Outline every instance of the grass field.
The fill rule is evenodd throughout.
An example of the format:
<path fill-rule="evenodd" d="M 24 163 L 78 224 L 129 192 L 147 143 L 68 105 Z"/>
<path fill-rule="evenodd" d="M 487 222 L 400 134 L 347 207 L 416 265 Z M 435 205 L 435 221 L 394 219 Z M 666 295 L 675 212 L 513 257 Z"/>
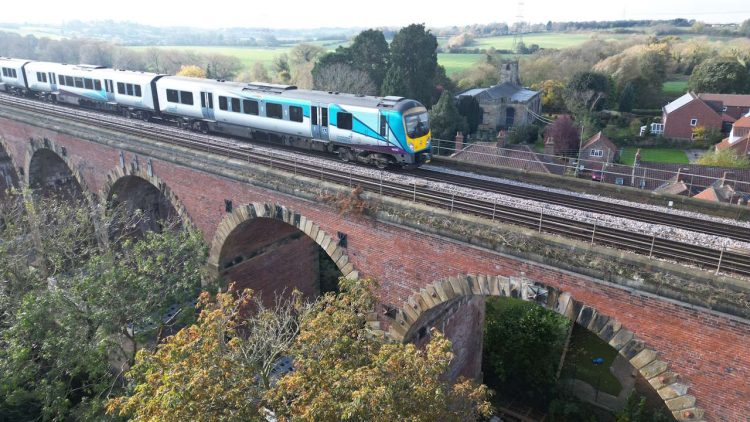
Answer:
<path fill-rule="evenodd" d="M 454 74 L 468 69 L 484 58 L 484 54 L 460 54 L 438 53 L 438 63 L 446 68 L 446 72 L 450 77 Z"/>
<path fill-rule="evenodd" d="M 268 67 L 272 64 L 274 57 L 284 53 L 288 53 L 291 47 L 266 48 L 254 47 L 235 47 L 213 46 L 159 46 L 155 47 L 147 46 L 129 47 L 135 50 L 145 50 L 150 48 L 169 49 L 174 50 L 187 51 L 204 54 L 221 54 L 238 57 L 245 68 L 251 68 L 255 62 L 260 62 Z"/>
<path fill-rule="evenodd" d="M 681 95 L 685 93 L 687 90 L 688 85 L 688 81 L 684 80 L 673 80 L 671 81 L 667 81 L 663 83 L 662 90 L 665 94 Z"/>
<path fill-rule="evenodd" d="M 688 164 L 689 160 L 684 151 L 679 149 L 655 148 L 641 148 L 641 160 L 645 161 L 682 164 Z M 632 147 L 626 147 L 620 157 L 620 162 L 627 165 L 633 165 L 634 159 L 638 148 Z"/>

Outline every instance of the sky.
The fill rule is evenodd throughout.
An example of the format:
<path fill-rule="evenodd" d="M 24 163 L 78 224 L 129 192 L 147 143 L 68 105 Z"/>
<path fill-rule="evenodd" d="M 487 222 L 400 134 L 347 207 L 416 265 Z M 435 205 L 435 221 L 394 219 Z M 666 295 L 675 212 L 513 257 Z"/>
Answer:
<path fill-rule="evenodd" d="M 211 0 L 207 2 L 195 2 L 196 7 L 189 7 L 194 2 L 167 0 L 130 0 L 126 2 L 79 0 L 52 1 L 48 0 L 36 0 L 27 7 L 16 6 L 5 10 L 0 22 L 57 24 L 72 20 L 105 20 L 128 21 L 157 26 L 190 26 L 206 28 L 239 27 L 298 28 L 341 27 L 399 27 L 414 23 L 425 23 L 428 27 L 459 26 L 475 23 L 514 22 L 521 16 L 527 22 L 638 19 L 670 19 L 679 17 L 713 23 L 739 22 L 750 18 L 750 0 L 538 0 L 521 0 L 523 5 L 519 7 L 519 0 L 459 0 L 455 1 L 393 0 L 379 0 L 375 2 L 351 0 L 329 0 L 325 2 L 306 0 Z"/>

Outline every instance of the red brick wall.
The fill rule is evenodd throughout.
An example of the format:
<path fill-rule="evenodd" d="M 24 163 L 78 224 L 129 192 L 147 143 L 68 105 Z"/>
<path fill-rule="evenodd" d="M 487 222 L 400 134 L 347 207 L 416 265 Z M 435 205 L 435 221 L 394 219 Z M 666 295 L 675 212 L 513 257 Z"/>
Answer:
<path fill-rule="evenodd" d="M 569 292 L 574 298 L 617 320 L 661 354 L 660 358 L 670 364 L 671 370 L 680 374 L 701 407 L 705 408 L 707 420 L 746 421 L 750 409 L 750 323 L 631 291 L 586 277 L 519 260 L 489 251 L 361 217 L 341 216 L 338 211 L 322 205 L 154 159 L 153 172 L 168 185 L 186 207 L 191 218 L 210 242 L 218 224 L 225 215 L 224 199 L 232 199 L 235 205 L 252 202 L 279 203 L 317 223 L 326 233 L 334 235 L 338 230 L 348 235 L 348 257 L 361 275 L 373 277 L 380 281 L 379 297 L 385 303 L 400 307 L 405 298 L 429 283 L 452 276 L 469 273 L 523 276 Z M 0 133 L 12 146 L 14 158 L 23 157 L 29 136 L 48 138 L 64 146 L 91 189 L 102 187 L 106 175 L 118 162 L 118 151 L 93 143 L 0 119 Z M 126 154 L 128 162 L 133 155 Z"/>
<path fill-rule="evenodd" d="M 663 136 L 668 138 L 692 140 L 692 132 L 693 126 L 690 125 L 691 119 L 695 118 L 698 119 L 696 127 L 699 126 L 721 130 L 722 126 L 722 118 L 712 109 L 701 100 L 695 99 L 689 103 L 670 113 L 666 116 L 664 132 Z"/>

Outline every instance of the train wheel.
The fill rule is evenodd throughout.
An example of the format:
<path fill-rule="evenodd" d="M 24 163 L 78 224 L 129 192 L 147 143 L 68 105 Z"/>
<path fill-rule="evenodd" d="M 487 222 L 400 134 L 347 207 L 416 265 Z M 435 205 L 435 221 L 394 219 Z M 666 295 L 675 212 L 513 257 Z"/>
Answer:
<path fill-rule="evenodd" d="M 348 148 L 340 147 L 338 151 L 340 159 L 344 162 L 349 162 L 351 158 L 350 153 Z"/>

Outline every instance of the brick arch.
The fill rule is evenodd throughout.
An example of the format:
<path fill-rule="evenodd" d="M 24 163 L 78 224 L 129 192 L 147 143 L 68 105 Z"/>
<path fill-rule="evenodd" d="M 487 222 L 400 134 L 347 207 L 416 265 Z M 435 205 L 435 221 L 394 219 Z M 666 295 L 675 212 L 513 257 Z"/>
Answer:
<path fill-rule="evenodd" d="M 233 231 L 249 220 L 264 218 L 276 220 L 297 228 L 317 243 L 334 262 L 345 278 L 358 278 L 358 273 L 349 259 L 347 252 L 329 235 L 322 230 L 316 223 L 302 215 L 279 204 L 252 203 L 235 208 L 232 213 L 226 215 L 217 228 L 212 242 L 207 267 L 214 274 L 220 274 L 220 262 L 222 250 L 226 241 L 232 235 Z"/>
<path fill-rule="evenodd" d="M 68 152 L 65 147 L 60 146 L 53 141 L 46 138 L 38 139 L 30 139 L 27 149 L 24 164 L 24 175 L 23 182 L 25 186 L 30 186 L 31 176 L 31 163 L 35 154 L 39 151 L 49 151 L 62 161 L 65 164 L 80 187 L 83 195 L 91 203 L 95 202 L 92 193 L 88 187 L 86 181 L 80 173 L 77 167 L 70 158 Z"/>
<path fill-rule="evenodd" d="M 669 363 L 659 359 L 658 352 L 650 348 L 632 332 L 623 326 L 614 318 L 600 313 L 595 309 L 577 301 L 569 294 L 553 287 L 524 278 L 482 275 L 463 275 L 438 281 L 428 285 L 406 299 L 402 308 L 398 309 L 385 337 L 393 341 L 406 342 L 414 341 L 417 334 L 427 320 L 440 308 L 444 308 L 465 298 L 481 296 L 511 297 L 534 302 L 568 318 L 595 333 L 632 364 L 657 392 L 677 420 L 684 421 L 702 420 L 704 412 L 696 403 L 696 398 L 688 393 L 689 386 L 681 381 L 680 375 L 669 369 Z"/>
<path fill-rule="evenodd" d="M 185 207 L 178 197 L 163 180 L 151 172 L 151 174 L 142 168 L 136 163 L 131 163 L 124 167 L 116 167 L 107 174 L 105 182 L 99 194 L 101 200 L 105 203 L 109 203 L 111 193 L 117 182 L 127 177 L 135 177 L 143 180 L 151 185 L 155 188 L 164 196 L 174 209 L 181 222 L 190 228 L 196 228 Z"/>
<path fill-rule="evenodd" d="M 7 174 L 11 179 L 11 186 L 7 188 L 18 188 L 20 183 L 16 161 L 9 144 L 2 138 L 0 138 L 0 178 Z M 6 184 L 4 180 L 0 180 L 0 186 L 5 186 Z M 0 191 L 0 196 L 3 194 Z"/>

